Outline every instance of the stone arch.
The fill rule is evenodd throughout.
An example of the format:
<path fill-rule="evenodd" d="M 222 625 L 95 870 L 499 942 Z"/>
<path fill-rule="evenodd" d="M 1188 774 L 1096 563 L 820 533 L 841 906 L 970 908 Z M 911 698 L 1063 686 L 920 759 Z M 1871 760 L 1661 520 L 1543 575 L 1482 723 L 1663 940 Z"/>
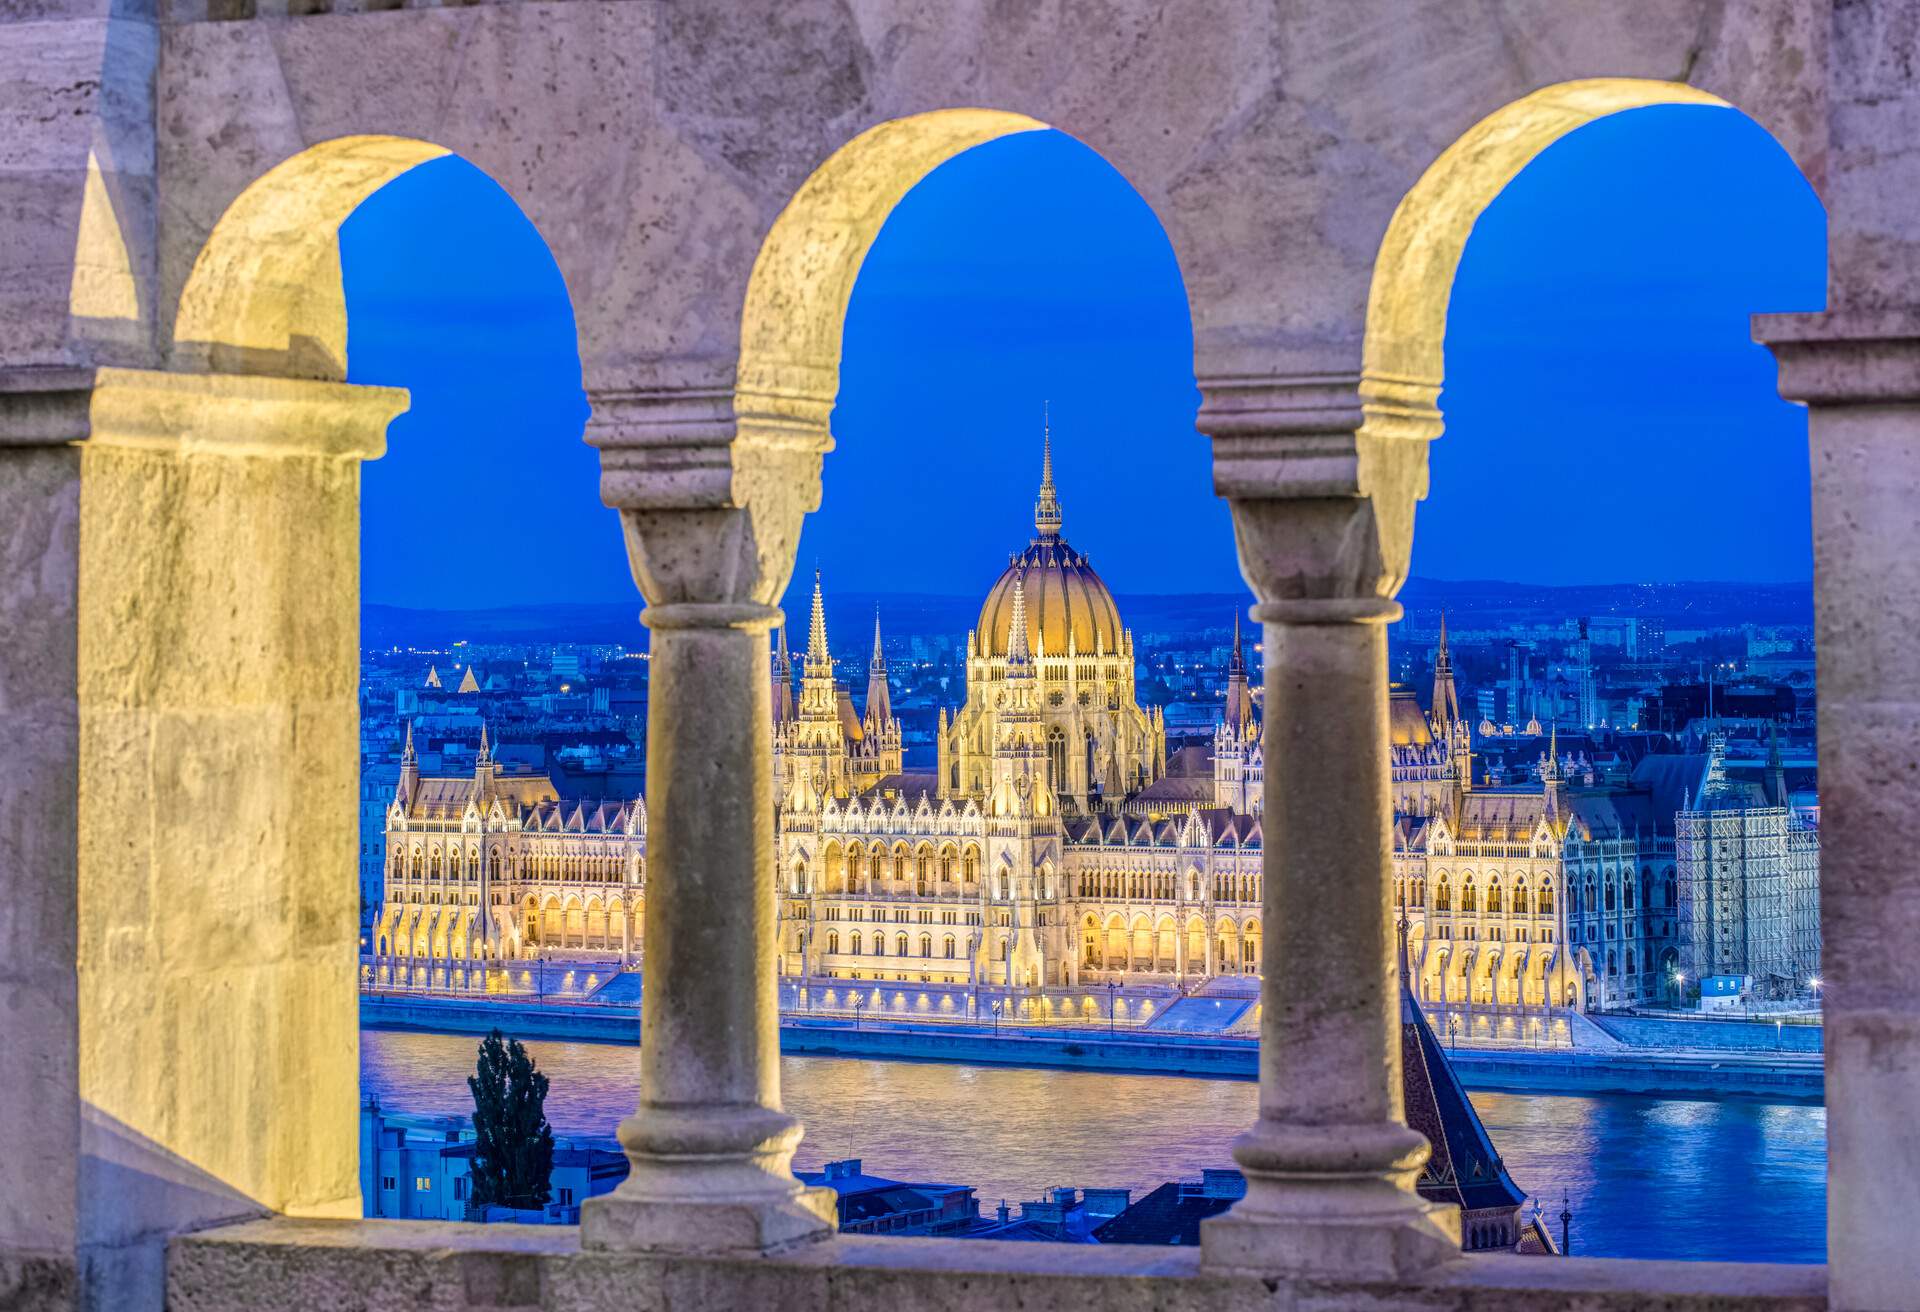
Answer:
<path fill-rule="evenodd" d="M 347 314 L 339 248 L 339 228 L 363 201 L 411 169 L 453 153 L 432 142 L 390 135 L 355 135 L 319 142 L 287 158 L 254 180 L 225 210 L 206 239 L 185 282 L 174 314 L 173 365 L 190 370 L 337 381 L 346 379 Z"/>
<path fill-rule="evenodd" d="M 1658 105 L 1733 106 L 1711 92 L 1682 82 L 1604 76 L 1543 87 L 1486 115 L 1444 149 L 1397 205 L 1376 257 L 1368 296 L 1362 354 L 1364 418 L 1360 445 L 1360 486 L 1386 493 L 1372 498 L 1387 573 L 1403 581 L 1411 552 L 1414 506 L 1428 494 L 1428 471 L 1424 445 L 1409 462 L 1387 454 L 1381 438 L 1438 438 L 1444 425 L 1436 402 L 1443 382 L 1446 320 L 1456 271 L 1476 220 L 1497 195 L 1548 147 L 1582 126 L 1618 112 Z"/>

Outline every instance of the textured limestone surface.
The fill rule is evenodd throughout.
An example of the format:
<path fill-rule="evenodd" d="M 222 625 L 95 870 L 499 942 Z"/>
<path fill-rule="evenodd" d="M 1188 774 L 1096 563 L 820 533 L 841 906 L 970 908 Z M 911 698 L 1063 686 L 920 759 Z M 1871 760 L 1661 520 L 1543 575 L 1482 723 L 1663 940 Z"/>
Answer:
<path fill-rule="evenodd" d="M 1404 579 L 1445 378 L 1440 327 L 1460 246 L 1485 200 L 1551 140 L 1602 113 L 1675 100 L 1733 104 L 1772 130 L 1830 205 L 1833 315 L 1777 327 L 1788 392 L 1813 407 L 1832 1111 L 1832 1307 L 1911 1312 L 1920 1194 L 1920 981 L 1902 820 L 1920 805 L 1920 698 L 1905 638 L 1920 620 L 1912 518 L 1920 405 L 1919 228 L 1920 18 L 1907 0 L 1298 0 L 689 0 L 458 4 L 409 0 L 0 0 L 0 723 L 19 755 L 0 785 L 0 1036 L 29 1061 L 0 1064 L 0 1127 L 16 1147 L 0 1197 L 0 1304 L 156 1308 L 165 1234 L 260 1211 L 323 1213 L 353 1206 L 353 877 L 358 474 L 402 398 L 339 384 L 345 343 L 336 228 L 365 195 L 420 161 L 458 152 L 499 181 L 549 241 L 572 295 L 605 499 L 621 509 L 636 580 L 657 620 L 711 633 L 765 623 L 832 462 L 829 424 L 846 296 L 894 198 L 952 153 L 1007 132 L 1052 124 L 1103 152 L 1165 223 L 1189 290 L 1204 432 L 1260 618 L 1277 630 L 1372 624 Z M 1194 1274 L 1196 1258 L 829 1241 L 776 1261 L 675 1260 L 506 1246 L 505 1233 L 276 1225 L 176 1243 L 173 1306 L 776 1306 L 1801 1307 L 1820 1303 L 1822 1273 L 1634 1264 L 1451 1262 L 1414 1284 L 1402 1254 L 1371 1287 Z M 1315 991 L 1268 962 L 1268 1012 L 1314 1026 L 1315 1088 L 1268 1076 L 1249 1156 L 1270 1173 L 1267 1236 L 1243 1236 L 1230 1264 L 1300 1265 L 1278 1234 L 1313 1212 L 1315 1162 L 1337 1159 L 1358 1241 L 1380 1185 L 1402 1186 L 1409 1152 L 1396 1117 L 1382 862 L 1378 653 L 1354 637 L 1297 640 L 1290 695 L 1343 704 L 1325 776 L 1352 780 L 1315 831 L 1269 826 L 1266 921 L 1289 917 L 1287 870 L 1332 862 L 1355 880 Z M 679 1074 L 671 1110 L 641 1102 L 627 1146 L 657 1169 L 645 1206 L 775 1182 L 800 1128 L 780 1117 L 758 927 L 737 925 L 689 955 L 649 949 L 659 996 L 713 997 L 656 1057 Z M 658 830 L 650 860 L 717 905 L 752 895 L 768 830 L 760 776 Z M 653 710 L 659 740 L 767 741 L 766 701 L 693 677 L 661 681 Z M 653 761 L 656 794 L 695 796 L 727 755 L 671 746 Z M 608 1234 L 642 1245 L 697 1226 L 637 1211 Z M 677 959 L 737 984 L 718 993 L 656 976 Z"/>
<path fill-rule="evenodd" d="M 477 1226 L 434 1223 L 274 1221 L 239 1225 L 177 1240 L 169 1255 L 169 1307 L 175 1312 L 255 1312 L 349 1305 L 367 1312 L 422 1308 L 539 1309 L 543 1312 L 669 1312 L 691 1308 L 777 1308 L 784 1312 L 957 1312 L 985 1307 L 1056 1309 L 1060 1312 L 1242 1312 L 1337 1308 L 1368 1312 L 1534 1312 L 1550 1306 L 1598 1312 L 1814 1312 L 1825 1307 L 1823 1268 L 1718 1263 L 1637 1263 L 1587 1259 L 1544 1260 L 1502 1256 L 1463 1257 L 1399 1282 L 1343 1283 L 1202 1274 L 1194 1249 L 844 1237 L 785 1256 L 754 1259 L 665 1259 L 582 1251 L 572 1228 Z"/>

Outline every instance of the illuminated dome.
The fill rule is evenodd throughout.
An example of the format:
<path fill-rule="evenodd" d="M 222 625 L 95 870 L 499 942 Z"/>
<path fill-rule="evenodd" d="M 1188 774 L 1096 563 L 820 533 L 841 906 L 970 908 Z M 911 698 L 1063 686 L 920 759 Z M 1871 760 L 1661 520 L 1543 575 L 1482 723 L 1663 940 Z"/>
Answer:
<path fill-rule="evenodd" d="M 1015 556 L 987 594 L 976 631 L 982 657 L 1003 657 L 1007 654 L 1015 580 L 1022 580 L 1030 651 L 1055 656 L 1066 653 L 1070 641 L 1077 653 L 1119 652 L 1124 629 L 1113 596 L 1083 555 L 1073 550 L 1060 535 L 1061 516 L 1052 476 L 1049 436 L 1044 445 L 1042 486 L 1035 510 L 1037 536 L 1025 550 Z"/>

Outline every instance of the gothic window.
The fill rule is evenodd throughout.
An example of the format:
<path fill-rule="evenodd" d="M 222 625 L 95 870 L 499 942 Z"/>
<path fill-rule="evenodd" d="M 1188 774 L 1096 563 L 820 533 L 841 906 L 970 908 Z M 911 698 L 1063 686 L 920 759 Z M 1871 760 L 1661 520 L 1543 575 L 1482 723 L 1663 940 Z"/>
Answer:
<path fill-rule="evenodd" d="M 1616 888 L 1613 880 L 1609 879 L 1605 882 L 1604 895 L 1606 911 L 1611 912 L 1615 910 L 1616 904 Z"/>
<path fill-rule="evenodd" d="M 903 958 L 909 956 L 909 938 L 905 933 L 896 935 L 895 944 L 895 955 Z"/>
<path fill-rule="evenodd" d="M 851 934 L 850 943 L 850 950 L 852 955 L 861 955 L 863 948 L 863 937 L 861 933 L 857 931 Z"/>
<path fill-rule="evenodd" d="M 837 932 L 828 932 L 826 943 L 826 952 L 831 955 L 838 955 L 840 951 L 840 947 L 839 938 Z"/>
<path fill-rule="evenodd" d="M 931 958 L 933 941 L 930 935 L 922 934 L 919 941 L 920 953 L 921 958 Z"/>
<path fill-rule="evenodd" d="M 943 942 L 944 956 L 948 959 L 953 959 L 956 955 L 956 941 L 954 937 L 950 935 L 944 938 Z"/>
<path fill-rule="evenodd" d="M 1527 888 L 1523 883 L 1517 882 L 1513 892 L 1513 898 L 1512 909 L 1515 914 L 1522 915 L 1527 914 L 1528 904 Z"/>
<path fill-rule="evenodd" d="M 1450 888 L 1447 877 L 1443 874 L 1437 882 L 1435 893 L 1435 910 L 1442 912 L 1450 912 L 1452 908 Z"/>
<path fill-rule="evenodd" d="M 1487 894 L 1486 910 L 1490 913 L 1500 913 L 1502 909 L 1501 890 L 1498 878 L 1490 878 Z"/>
<path fill-rule="evenodd" d="M 1470 875 L 1463 880 L 1461 895 L 1461 908 L 1463 912 L 1471 913 L 1477 911 L 1477 903 L 1475 883 Z"/>
<path fill-rule="evenodd" d="M 1048 755 L 1051 773 L 1052 786 L 1057 791 L 1066 789 L 1068 781 L 1065 733 L 1057 726 L 1048 731 L 1047 738 Z"/>

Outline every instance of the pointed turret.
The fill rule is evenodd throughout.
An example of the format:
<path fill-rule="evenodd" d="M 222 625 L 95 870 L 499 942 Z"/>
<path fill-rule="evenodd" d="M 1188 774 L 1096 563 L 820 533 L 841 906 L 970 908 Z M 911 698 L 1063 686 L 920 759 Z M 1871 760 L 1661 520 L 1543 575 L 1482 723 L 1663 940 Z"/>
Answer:
<path fill-rule="evenodd" d="M 1223 714 L 1223 723 L 1238 736 L 1245 737 L 1253 722 L 1253 711 L 1241 632 L 1239 614 L 1235 612 L 1232 648 L 1229 664 L 1225 706 Z"/>
<path fill-rule="evenodd" d="M 1542 768 L 1541 777 L 1543 782 L 1554 783 L 1560 781 L 1560 772 L 1557 748 L 1557 721 L 1555 721 L 1550 731 L 1550 742 Z"/>
<path fill-rule="evenodd" d="M 870 660 L 865 710 L 865 719 L 870 726 L 884 727 L 892 717 L 887 670 L 883 652 L 879 612 L 876 607 L 873 648 Z"/>
<path fill-rule="evenodd" d="M 821 669 L 831 678 L 831 657 L 828 649 L 820 571 L 816 567 L 814 588 L 812 593 L 808 648 L 805 654 L 805 661 L 809 675 Z"/>
<path fill-rule="evenodd" d="M 1785 809 L 1789 804 L 1789 796 L 1779 738 L 1777 720 L 1770 723 L 1768 760 L 1767 765 L 1767 789 L 1769 805 Z"/>
<path fill-rule="evenodd" d="M 405 739 L 395 797 L 403 806 L 409 806 L 419 778 L 417 757 L 414 744 L 412 723 L 410 719 L 406 725 Z"/>
<path fill-rule="evenodd" d="M 1031 658 L 1024 586 L 1024 578 L 1017 576 L 1014 582 L 1007 646 L 1010 674 L 1015 666 L 1023 669 L 1030 669 Z"/>
<path fill-rule="evenodd" d="M 786 625 L 782 624 L 776 631 L 776 649 L 774 653 L 771 673 L 772 681 L 772 707 L 774 724 L 779 725 L 792 721 L 795 717 L 795 706 L 792 677 L 792 666 L 785 634 Z"/>
<path fill-rule="evenodd" d="M 1035 507 L 1035 528 L 1042 538 L 1058 537 L 1062 524 L 1062 514 L 1054 482 L 1051 456 L 1049 408 L 1043 402 L 1043 464 L 1041 485 Z"/>
<path fill-rule="evenodd" d="M 1451 664 L 1446 613 L 1442 610 L 1437 649 L 1435 657 L 1431 716 L 1437 737 L 1451 745 L 1463 720 Z"/>
<path fill-rule="evenodd" d="M 481 723 L 481 732 L 478 753 L 478 760 L 482 763 L 491 763 L 492 755 L 487 725 L 484 719 Z"/>

